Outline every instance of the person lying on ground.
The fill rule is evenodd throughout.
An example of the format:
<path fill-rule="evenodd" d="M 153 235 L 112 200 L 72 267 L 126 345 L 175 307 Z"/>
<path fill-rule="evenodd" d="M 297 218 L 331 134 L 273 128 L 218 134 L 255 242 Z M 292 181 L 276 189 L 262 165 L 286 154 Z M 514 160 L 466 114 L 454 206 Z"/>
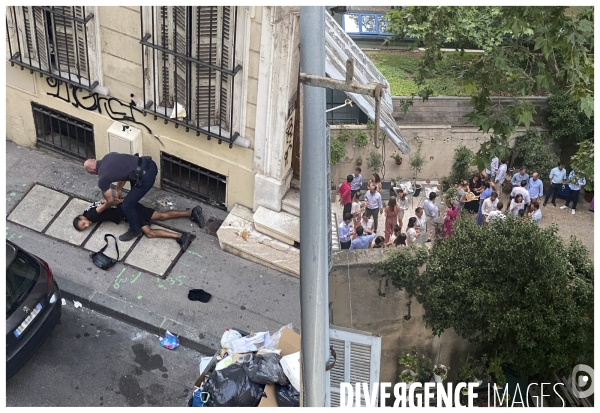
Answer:
<path fill-rule="evenodd" d="M 201 224 L 202 209 L 199 205 L 190 210 L 175 210 L 160 212 L 139 203 L 135 207 L 137 212 L 141 230 L 144 235 L 149 238 L 168 238 L 175 239 L 180 246 L 185 251 L 191 242 L 192 234 L 188 232 L 176 233 L 160 229 L 154 229 L 150 228 L 150 221 L 163 221 L 178 218 L 189 217 L 200 226 Z M 74 218 L 73 225 L 78 231 L 82 231 L 86 229 L 93 223 L 100 223 L 106 221 L 111 221 L 117 224 L 126 219 L 125 215 L 120 204 L 112 207 L 108 207 L 106 202 L 102 201 L 98 201 L 89 205 L 82 214 Z"/>

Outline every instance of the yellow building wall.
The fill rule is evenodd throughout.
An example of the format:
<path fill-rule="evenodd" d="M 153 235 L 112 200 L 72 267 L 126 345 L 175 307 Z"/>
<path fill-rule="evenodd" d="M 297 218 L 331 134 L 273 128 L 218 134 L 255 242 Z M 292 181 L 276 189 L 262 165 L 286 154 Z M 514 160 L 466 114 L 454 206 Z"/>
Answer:
<path fill-rule="evenodd" d="M 142 126 L 131 122 L 124 122 L 143 131 L 143 155 L 151 156 L 159 163 L 161 151 L 165 152 L 227 177 L 226 206 L 230 211 L 236 203 L 252 209 L 254 188 L 253 155 L 254 130 L 256 123 L 256 100 L 258 85 L 259 58 L 262 12 L 260 7 L 255 7 L 246 30 L 251 36 L 244 42 L 239 42 L 236 52 L 245 57 L 243 68 L 236 76 L 245 76 L 245 92 L 236 90 L 236 95 L 244 96 L 246 108 L 244 134 L 241 135 L 252 140 L 249 149 L 234 144 L 232 148 L 225 142 L 219 146 L 217 139 L 207 140 L 205 135 L 196 136 L 196 131 L 185 132 L 183 127 L 176 128 L 173 123 L 165 124 L 163 119 L 155 119 L 150 113 L 146 116 L 134 111 L 135 120 L 144 124 L 151 129 L 152 135 Z M 110 89 L 110 97 L 115 97 L 128 104 L 132 99 L 135 103 L 142 99 L 142 73 L 140 35 L 140 13 L 138 7 L 111 7 L 98 7 L 98 14 L 102 75 L 102 85 Z M 7 139 L 24 146 L 35 147 L 36 138 L 31 101 L 93 124 L 97 159 L 109 152 L 106 130 L 113 124 L 101 103 L 102 114 L 75 106 L 71 103 L 48 95 L 56 92 L 56 88 L 51 88 L 46 79 L 7 64 L 6 112 L 7 116 Z M 129 109 L 114 104 L 116 110 L 129 113 Z M 68 96 L 64 84 L 60 96 Z M 154 186 L 160 187 L 160 171 Z M 88 96 L 86 91 L 80 91 L 78 97 Z"/>

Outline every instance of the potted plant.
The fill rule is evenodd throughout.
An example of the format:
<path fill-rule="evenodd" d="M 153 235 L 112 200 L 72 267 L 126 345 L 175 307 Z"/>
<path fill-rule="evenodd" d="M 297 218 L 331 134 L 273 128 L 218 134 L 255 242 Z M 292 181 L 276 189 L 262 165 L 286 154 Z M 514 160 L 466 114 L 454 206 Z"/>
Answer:
<path fill-rule="evenodd" d="M 431 380 L 433 372 L 433 366 L 430 359 L 423 353 L 419 351 L 418 347 L 412 347 L 411 349 L 403 351 L 399 356 L 398 363 L 407 368 L 400 373 L 400 378 L 403 382 L 410 383 L 418 381 L 422 382 Z"/>
<path fill-rule="evenodd" d="M 448 176 L 444 176 L 441 180 L 437 180 L 439 181 L 437 182 L 441 184 L 441 190 L 444 192 L 448 191 L 448 190 L 453 183 L 455 183 L 456 182 L 452 182 L 452 177 Z"/>
<path fill-rule="evenodd" d="M 421 151 L 422 142 L 419 142 L 417 150 L 414 154 L 410 156 L 409 165 L 410 163 L 410 168 L 413 169 L 413 178 L 415 181 L 417 177 L 417 173 L 420 173 L 425 163 L 425 158 L 422 156 Z"/>
<path fill-rule="evenodd" d="M 356 164 L 357 166 L 361 166 L 362 164 L 362 159 L 360 156 L 356 158 Z"/>
<path fill-rule="evenodd" d="M 427 179 L 426 182 L 428 184 L 432 181 L 429 179 Z"/>
<path fill-rule="evenodd" d="M 377 152 L 376 150 L 372 150 L 369 154 L 368 158 L 367 159 L 367 167 L 374 173 L 378 173 L 381 171 L 382 165 L 382 157 L 381 153 Z"/>
<path fill-rule="evenodd" d="M 443 381 L 447 379 L 447 373 L 449 368 L 442 364 L 437 364 L 434 366 L 433 373 L 433 378 L 434 382 L 438 383 L 442 383 Z"/>
<path fill-rule="evenodd" d="M 402 160 L 401 156 L 397 153 L 396 153 L 392 155 L 391 154 L 391 158 L 395 160 L 395 162 L 397 165 L 401 165 L 402 164 Z"/>

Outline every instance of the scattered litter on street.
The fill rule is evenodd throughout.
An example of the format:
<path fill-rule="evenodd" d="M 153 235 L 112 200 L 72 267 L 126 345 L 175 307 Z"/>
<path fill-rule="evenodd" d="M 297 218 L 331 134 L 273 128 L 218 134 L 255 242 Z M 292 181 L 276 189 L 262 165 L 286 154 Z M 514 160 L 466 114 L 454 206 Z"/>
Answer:
<path fill-rule="evenodd" d="M 163 347 L 172 350 L 176 349 L 180 345 L 180 341 L 178 337 L 172 334 L 167 330 L 165 334 L 165 337 L 161 338 L 160 342 Z"/>
<path fill-rule="evenodd" d="M 226 329 L 221 339 L 221 349 L 212 357 L 203 357 L 200 362 L 200 375 L 194 384 L 194 389 L 188 401 L 188 407 L 299 407 L 300 403 L 299 386 L 299 363 L 300 335 L 293 331 L 291 323 L 281 328 L 273 334 L 262 332 L 249 334 L 230 328 Z"/>
<path fill-rule="evenodd" d="M 75 301 L 74 299 L 73 303 L 74 301 L 74 306 L 75 308 L 79 308 L 83 306 L 82 305 L 79 301 Z"/>
<path fill-rule="evenodd" d="M 63 297 L 61 300 L 61 303 L 63 306 L 66 305 L 66 301 Z"/>

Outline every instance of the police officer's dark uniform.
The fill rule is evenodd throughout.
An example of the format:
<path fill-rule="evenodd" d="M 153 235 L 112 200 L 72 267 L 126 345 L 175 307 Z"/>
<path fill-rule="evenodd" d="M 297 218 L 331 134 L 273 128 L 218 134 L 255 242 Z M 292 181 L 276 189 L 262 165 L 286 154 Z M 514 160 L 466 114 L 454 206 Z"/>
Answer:
<path fill-rule="evenodd" d="M 131 189 L 122 204 L 122 209 L 126 217 L 129 224 L 129 231 L 119 237 L 120 241 L 127 241 L 142 235 L 140 227 L 138 213 L 136 210 L 136 206 L 143 197 L 153 186 L 157 175 L 158 169 L 156 163 L 149 157 L 140 157 L 133 155 L 111 152 L 102 159 L 97 161 L 96 167 L 98 175 L 98 185 L 103 193 L 110 189 L 110 185 L 114 182 L 123 181 L 129 181 L 131 184 Z"/>

